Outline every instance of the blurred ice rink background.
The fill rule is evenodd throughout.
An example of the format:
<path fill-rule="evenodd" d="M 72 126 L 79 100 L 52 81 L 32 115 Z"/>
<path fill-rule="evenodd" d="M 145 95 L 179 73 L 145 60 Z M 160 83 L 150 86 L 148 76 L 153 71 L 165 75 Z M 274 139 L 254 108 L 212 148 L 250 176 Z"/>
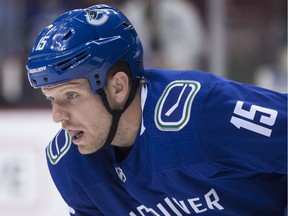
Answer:
<path fill-rule="evenodd" d="M 67 208 L 60 197 L 53 184 L 46 164 L 45 153 L 45 148 L 55 134 L 59 129 L 59 125 L 52 123 L 50 111 L 29 109 L 20 111 L 16 110 L 1 110 L 0 115 L 0 179 L 0 215 L 11 216 L 64 216 L 69 215 Z"/>
<path fill-rule="evenodd" d="M 49 103 L 45 101 L 40 91 L 36 91 L 30 87 L 26 76 L 25 65 L 29 51 L 40 30 L 49 24 L 55 18 L 65 11 L 72 9 L 87 7 L 99 3 L 110 4 L 118 7 L 123 10 L 134 25 L 143 42 L 146 67 L 162 67 L 174 69 L 194 69 L 208 71 L 238 81 L 257 85 L 282 92 L 287 92 L 287 0 L 144 0 L 20 0 L 0 0 L 0 149 L 0 215 L 11 216 L 67 216 L 68 212 L 65 204 L 56 190 L 48 173 L 45 156 L 45 148 L 60 126 L 52 123 Z"/>

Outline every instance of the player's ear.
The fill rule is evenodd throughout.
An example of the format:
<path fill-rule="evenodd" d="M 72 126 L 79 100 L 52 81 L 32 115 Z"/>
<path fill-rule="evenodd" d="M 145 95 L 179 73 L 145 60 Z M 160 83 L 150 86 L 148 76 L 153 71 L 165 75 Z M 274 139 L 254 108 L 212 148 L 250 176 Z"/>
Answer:
<path fill-rule="evenodd" d="M 109 94 L 111 100 L 110 102 L 114 104 L 115 107 L 113 108 L 122 108 L 126 102 L 127 99 L 129 94 L 129 78 L 126 73 L 125 73 L 121 71 L 118 72 L 108 80 L 107 86 Z"/>

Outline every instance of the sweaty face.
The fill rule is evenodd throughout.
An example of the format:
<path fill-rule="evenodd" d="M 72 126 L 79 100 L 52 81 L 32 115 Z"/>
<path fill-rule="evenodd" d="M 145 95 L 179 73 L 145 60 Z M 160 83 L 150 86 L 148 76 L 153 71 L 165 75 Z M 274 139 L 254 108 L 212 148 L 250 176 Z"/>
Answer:
<path fill-rule="evenodd" d="M 112 118 L 102 103 L 101 96 L 92 94 L 88 79 L 78 79 L 73 81 L 49 87 L 42 88 L 42 91 L 48 100 L 50 100 L 52 105 L 53 119 L 56 123 L 61 123 L 63 128 L 68 132 L 72 139 L 74 144 L 78 146 L 80 153 L 87 154 L 95 152 L 103 146 L 108 134 Z"/>

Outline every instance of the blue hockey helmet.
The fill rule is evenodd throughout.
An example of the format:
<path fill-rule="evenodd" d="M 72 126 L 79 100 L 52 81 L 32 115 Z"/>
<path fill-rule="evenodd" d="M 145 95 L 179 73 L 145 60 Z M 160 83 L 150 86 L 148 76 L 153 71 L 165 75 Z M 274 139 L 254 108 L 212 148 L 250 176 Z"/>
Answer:
<path fill-rule="evenodd" d="M 88 8 L 73 10 L 65 13 L 58 18 L 50 25 L 43 30 L 39 35 L 30 53 L 27 64 L 28 76 L 31 86 L 38 88 L 58 84 L 80 78 L 87 78 L 90 84 L 92 92 L 95 94 L 100 89 L 104 88 L 106 74 L 113 64 L 121 60 L 126 61 L 130 66 L 132 78 L 135 79 L 142 76 L 143 70 L 143 49 L 139 38 L 133 26 L 124 14 L 114 7 L 105 5 L 96 5 Z"/>

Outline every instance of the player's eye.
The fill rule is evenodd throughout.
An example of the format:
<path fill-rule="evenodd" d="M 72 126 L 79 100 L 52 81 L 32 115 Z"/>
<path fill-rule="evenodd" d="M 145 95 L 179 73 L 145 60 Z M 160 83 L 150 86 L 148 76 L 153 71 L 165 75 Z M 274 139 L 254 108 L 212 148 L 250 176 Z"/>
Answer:
<path fill-rule="evenodd" d="M 68 100 L 72 100 L 78 97 L 79 95 L 77 93 L 73 92 L 68 92 L 66 95 L 66 99 Z"/>

